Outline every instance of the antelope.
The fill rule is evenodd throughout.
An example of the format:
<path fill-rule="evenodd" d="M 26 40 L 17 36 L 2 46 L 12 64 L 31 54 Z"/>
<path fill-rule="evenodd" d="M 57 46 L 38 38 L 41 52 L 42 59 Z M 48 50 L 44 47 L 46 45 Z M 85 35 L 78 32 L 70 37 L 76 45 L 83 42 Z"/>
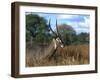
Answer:
<path fill-rule="evenodd" d="M 63 48 L 64 46 L 64 44 L 58 29 L 57 24 L 57 19 L 56 22 L 56 32 L 52 30 L 54 29 L 51 28 L 50 21 L 49 19 L 49 28 L 52 33 L 55 37 L 54 36 L 49 46 L 45 48 L 43 52 L 44 52 L 43 57 L 42 55 L 41 59 L 48 58 L 50 59 L 55 53 L 58 47 L 59 47 Z"/>

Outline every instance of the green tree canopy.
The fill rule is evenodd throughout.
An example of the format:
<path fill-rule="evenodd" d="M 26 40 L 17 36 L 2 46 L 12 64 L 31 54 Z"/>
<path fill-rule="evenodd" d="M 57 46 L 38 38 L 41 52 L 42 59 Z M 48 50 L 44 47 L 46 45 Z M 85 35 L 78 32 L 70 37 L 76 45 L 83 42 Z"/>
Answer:
<path fill-rule="evenodd" d="M 65 44 L 65 45 L 69 45 L 73 43 L 75 36 L 76 38 L 76 33 L 72 26 L 66 24 L 62 24 L 58 26 L 59 31 L 62 37 Z"/>
<path fill-rule="evenodd" d="M 42 17 L 38 16 L 40 15 L 31 14 L 27 14 L 26 17 L 26 40 L 27 42 L 30 41 L 31 36 L 32 37 L 34 42 L 43 43 L 48 43 L 49 42 L 51 37 L 50 34 L 48 27 L 47 21 Z"/>
<path fill-rule="evenodd" d="M 77 37 L 78 41 L 82 44 L 86 43 L 87 45 L 89 42 L 89 33 L 81 32 L 83 33 L 78 34 Z"/>

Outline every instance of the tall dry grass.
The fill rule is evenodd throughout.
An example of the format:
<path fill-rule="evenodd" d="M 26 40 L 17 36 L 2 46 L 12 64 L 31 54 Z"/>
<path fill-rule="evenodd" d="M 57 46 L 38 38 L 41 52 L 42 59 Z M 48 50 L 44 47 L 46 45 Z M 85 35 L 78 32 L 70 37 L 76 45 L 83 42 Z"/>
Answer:
<path fill-rule="evenodd" d="M 48 57 L 46 57 L 42 59 L 41 56 L 43 56 L 43 52 L 45 48 L 43 49 L 44 48 L 39 48 L 27 49 L 26 52 L 26 67 L 41 66 L 50 66 L 65 65 L 76 65 L 85 64 L 89 64 L 89 46 L 87 45 L 69 45 L 71 46 L 66 46 L 63 48 L 59 48 L 61 47 L 57 48 L 56 52 L 52 54 L 51 52 L 52 55 Z"/>

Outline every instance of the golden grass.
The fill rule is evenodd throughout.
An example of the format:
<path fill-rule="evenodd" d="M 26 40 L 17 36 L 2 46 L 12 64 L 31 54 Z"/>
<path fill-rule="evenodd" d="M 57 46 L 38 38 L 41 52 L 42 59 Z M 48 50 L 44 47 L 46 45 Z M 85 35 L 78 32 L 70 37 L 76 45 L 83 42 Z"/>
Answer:
<path fill-rule="evenodd" d="M 58 48 L 57 50 L 52 56 L 41 59 L 42 51 L 43 50 L 38 50 L 38 52 L 35 51 L 37 50 L 32 49 L 34 50 L 28 49 L 26 51 L 26 67 L 41 66 L 50 66 L 65 65 L 76 65 L 85 64 L 89 64 L 89 46 L 87 45 L 69 45 L 71 46 L 66 46 L 63 48 Z M 39 53 L 38 55 L 36 54 Z"/>

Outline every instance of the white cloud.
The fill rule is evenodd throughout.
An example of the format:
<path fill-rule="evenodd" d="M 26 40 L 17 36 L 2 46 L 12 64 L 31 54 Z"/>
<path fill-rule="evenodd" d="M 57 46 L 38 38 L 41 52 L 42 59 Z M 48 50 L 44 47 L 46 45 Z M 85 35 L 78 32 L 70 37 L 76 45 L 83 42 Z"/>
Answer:
<path fill-rule="evenodd" d="M 78 23 L 79 27 L 85 27 L 89 28 L 90 23 L 90 19 L 86 17 L 84 17 L 84 22 L 80 22 Z"/>
<path fill-rule="evenodd" d="M 57 19 L 66 19 L 67 18 L 68 19 L 73 17 L 73 15 L 59 15 L 58 14 Z"/>
<path fill-rule="evenodd" d="M 81 29 L 77 28 L 78 29 L 75 29 L 77 33 L 86 32 L 87 32 L 88 34 L 89 30 L 84 28 L 85 29 Z"/>
<path fill-rule="evenodd" d="M 66 23 L 74 28 L 78 28 L 78 24 L 75 22 L 68 22 Z"/>

